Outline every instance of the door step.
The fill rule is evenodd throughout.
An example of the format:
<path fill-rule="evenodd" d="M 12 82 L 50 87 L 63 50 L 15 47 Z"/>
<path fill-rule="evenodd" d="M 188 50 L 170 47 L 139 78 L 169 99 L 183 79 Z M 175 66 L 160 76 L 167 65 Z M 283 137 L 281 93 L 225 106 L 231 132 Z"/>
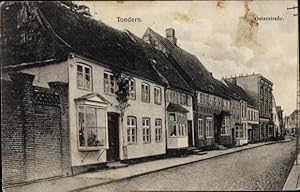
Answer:
<path fill-rule="evenodd" d="M 225 145 L 215 144 L 215 147 L 220 150 L 226 150 L 228 148 L 224 146 Z"/>
<path fill-rule="evenodd" d="M 200 149 L 196 147 L 190 147 L 186 150 L 188 150 L 188 154 L 193 155 L 203 155 L 207 154 L 207 152 L 202 150 L 203 149 Z"/>
<path fill-rule="evenodd" d="M 118 161 L 114 162 L 110 162 L 106 164 L 108 168 L 114 169 L 119 168 L 128 167 L 128 164 L 125 164 Z"/>
<path fill-rule="evenodd" d="M 207 151 L 198 151 L 200 152 L 196 152 L 195 155 L 203 155 L 207 154 Z"/>

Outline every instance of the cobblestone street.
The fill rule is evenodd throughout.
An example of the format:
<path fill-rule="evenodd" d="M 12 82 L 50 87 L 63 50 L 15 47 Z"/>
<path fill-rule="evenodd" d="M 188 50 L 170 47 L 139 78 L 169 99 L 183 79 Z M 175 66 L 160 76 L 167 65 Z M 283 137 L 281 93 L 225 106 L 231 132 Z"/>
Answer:
<path fill-rule="evenodd" d="M 86 191 L 125 191 L 166 190 L 171 191 L 175 190 L 179 191 L 188 190 L 281 190 L 286 180 L 294 160 L 295 150 L 295 141 L 291 142 L 279 143 L 256 148 L 203 161 L 151 174 L 116 183 L 101 186 L 85 190 Z"/>

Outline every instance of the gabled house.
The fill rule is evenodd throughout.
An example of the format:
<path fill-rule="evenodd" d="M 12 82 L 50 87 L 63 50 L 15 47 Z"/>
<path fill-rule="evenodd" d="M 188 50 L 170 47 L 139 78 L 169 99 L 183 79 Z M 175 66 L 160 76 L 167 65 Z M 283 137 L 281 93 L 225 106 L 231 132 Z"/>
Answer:
<path fill-rule="evenodd" d="M 1 9 L 2 24 L 6 27 L 1 29 L 1 39 L 3 43 L 1 49 L 3 69 L 2 77 L 10 81 L 14 75 L 9 76 L 12 72 L 18 74 L 28 74 L 32 77 L 33 85 L 46 88 L 56 85 L 62 85 L 66 96 L 65 117 L 61 118 L 61 124 L 65 126 L 69 142 L 63 144 L 69 147 L 63 152 L 71 155 L 63 161 L 68 161 L 67 170 L 63 175 L 72 175 L 101 166 L 114 161 L 127 161 L 142 158 L 158 157 L 166 154 L 167 147 L 171 149 L 183 148 L 194 142 L 189 138 L 194 136 L 189 131 L 193 129 L 192 106 L 191 90 L 163 54 L 144 45 L 128 31 L 120 31 L 77 11 L 65 4 L 57 2 L 5 2 Z M 128 92 L 128 103 L 120 103 L 121 98 L 116 93 L 122 93 L 124 82 Z M 165 63 L 169 70 L 163 68 L 162 63 Z M 123 114 L 121 110 L 122 106 L 126 107 Z M 2 155 L 2 159 L 9 158 Z M 46 157 L 50 154 L 41 154 Z M 35 165 L 31 171 L 35 171 Z M 23 161 L 30 161 L 30 158 Z"/>
<path fill-rule="evenodd" d="M 160 75 L 162 75 L 165 80 L 167 80 L 167 86 L 165 90 L 166 117 L 167 137 L 166 135 L 167 145 L 167 150 L 170 154 L 174 153 L 177 154 L 183 152 L 190 146 L 194 146 L 194 137 L 193 118 L 192 99 L 193 91 L 190 87 L 184 80 L 163 53 L 151 47 L 147 48 L 148 44 L 146 44 L 144 49 L 147 53 L 150 59 L 153 63 L 154 67 Z"/>
<path fill-rule="evenodd" d="M 171 28 L 166 30 L 166 37 L 163 37 L 148 27 L 142 38 L 147 43 L 164 53 L 183 78 L 187 81 L 194 91 L 193 99 L 194 123 L 194 134 L 195 145 L 198 147 L 210 147 L 216 144 L 222 144 L 223 141 L 231 142 L 230 133 L 227 129 L 228 129 L 230 113 L 230 95 L 226 87 L 222 83 L 215 79 L 214 79 L 212 75 L 195 56 L 179 47 L 178 47 L 174 29 Z"/>
<path fill-rule="evenodd" d="M 259 134 L 258 129 L 258 124 L 259 124 L 258 120 L 259 116 L 257 108 L 254 106 L 254 102 L 247 94 L 243 89 L 234 82 L 229 81 L 225 79 L 222 79 L 222 81 L 230 90 L 235 101 L 236 99 L 237 101 L 235 106 L 234 102 L 232 102 L 232 116 L 231 120 L 235 122 L 234 129 L 235 131 L 233 135 L 234 137 L 234 144 L 240 146 L 259 139 L 257 139 L 257 138 Z M 238 120 L 238 122 L 235 121 Z"/>
<path fill-rule="evenodd" d="M 175 155 L 184 153 L 189 146 L 194 146 L 194 140 L 193 117 L 192 100 L 193 90 L 174 67 L 171 60 L 170 60 L 161 52 L 154 48 L 150 45 L 146 43 L 141 39 L 129 32 L 132 37 L 141 45 L 156 72 L 159 74 L 167 85 L 165 89 L 166 119 L 166 123 L 167 131 L 166 129 L 167 150 L 170 155 L 175 154 Z"/>
<path fill-rule="evenodd" d="M 300 113 L 298 109 L 295 109 L 289 116 L 285 117 L 285 123 L 286 131 L 291 134 L 295 136 L 297 131 L 297 126 L 299 126 L 300 122 Z M 298 116 L 298 120 L 297 118 Z"/>

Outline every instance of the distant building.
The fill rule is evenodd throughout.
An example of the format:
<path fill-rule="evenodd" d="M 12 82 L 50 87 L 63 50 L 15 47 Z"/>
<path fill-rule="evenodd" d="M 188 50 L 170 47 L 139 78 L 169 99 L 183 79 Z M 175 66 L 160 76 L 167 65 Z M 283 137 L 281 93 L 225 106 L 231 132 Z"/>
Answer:
<path fill-rule="evenodd" d="M 282 115 L 283 111 L 281 108 L 281 106 L 277 106 L 276 103 L 275 98 L 273 95 L 272 110 L 272 120 L 274 124 L 274 131 L 275 137 L 283 136 L 284 134 L 283 119 Z"/>
<path fill-rule="evenodd" d="M 280 107 L 282 106 L 276 106 L 276 110 L 279 121 L 279 129 L 278 131 L 280 136 L 281 136 L 285 135 L 284 120 L 283 116 L 283 112 L 284 110 Z"/>
<path fill-rule="evenodd" d="M 272 93 L 273 87 L 272 89 L 273 84 L 272 82 L 261 75 L 259 74 L 255 74 L 251 75 L 246 75 L 244 76 L 242 75 L 234 77 L 228 78 L 226 79 L 228 80 L 235 83 L 244 89 L 245 91 L 250 97 L 254 102 L 254 106 L 258 108 L 259 112 L 259 140 L 266 140 L 271 138 L 275 136 L 274 131 L 274 127 L 272 121 Z"/>
<path fill-rule="evenodd" d="M 297 109 L 293 111 L 290 115 L 285 118 L 285 126 L 288 133 L 296 135 L 294 134 L 296 134 L 297 122 L 297 114 L 298 110 Z M 300 124 L 300 114 L 298 117 L 298 127 Z"/>

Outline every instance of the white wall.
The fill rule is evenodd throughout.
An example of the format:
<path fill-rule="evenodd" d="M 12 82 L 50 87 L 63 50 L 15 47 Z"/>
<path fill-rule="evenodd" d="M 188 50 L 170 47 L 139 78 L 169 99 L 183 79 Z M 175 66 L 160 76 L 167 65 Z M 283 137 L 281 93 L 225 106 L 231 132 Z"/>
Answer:
<path fill-rule="evenodd" d="M 123 132 L 127 133 L 126 126 L 126 116 L 135 116 L 137 119 L 137 143 L 128 145 L 128 159 L 162 154 L 166 153 L 165 134 L 165 108 L 163 87 L 156 84 L 140 78 L 134 77 L 136 84 L 136 100 L 129 100 L 130 107 L 125 111 L 123 127 L 126 129 L 123 131 L 119 127 L 120 158 L 123 159 Z M 104 71 L 109 71 L 109 69 L 99 65 L 75 56 L 75 58 L 69 60 L 69 87 L 70 123 L 71 134 L 70 136 L 71 148 L 72 166 L 76 166 L 106 162 L 106 150 L 101 156 L 98 161 L 97 159 L 102 152 L 103 151 L 98 151 L 90 152 L 82 163 L 82 160 L 87 152 L 80 152 L 78 149 L 78 132 L 76 120 L 76 104 L 74 99 L 82 96 L 91 92 L 98 93 L 104 97 L 111 103 L 108 107 L 107 112 L 118 112 L 116 108 L 117 102 L 116 97 L 104 93 Z M 77 82 L 76 78 L 77 72 L 76 63 L 79 62 L 84 63 L 92 67 L 93 90 L 91 91 L 82 90 L 77 88 Z M 142 117 L 149 117 L 151 122 L 151 143 L 147 144 L 143 144 L 142 137 Z M 141 82 L 147 82 L 150 86 L 150 103 L 143 103 L 141 100 Z M 160 118 L 162 121 L 162 143 L 155 143 L 155 128 L 154 124 L 155 118 Z M 154 86 L 159 86 L 162 91 L 162 101 L 161 105 L 154 104 Z M 125 145 L 127 145 L 127 134 L 125 136 Z"/>
<path fill-rule="evenodd" d="M 169 136 L 168 121 L 168 113 L 166 110 L 166 119 L 167 137 L 167 145 L 168 149 L 177 149 L 181 148 L 188 147 L 188 125 L 187 123 L 186 129 L 186 133 L 184 137 L 171 137 Z M 189 112 L 185 113 L 187 114 L 187 120 L 190 121 L 188 120 L 192 121 L 192 135 L 193 143 L 195 143 L 194 140 L 194 132 L 195 134 L 194 127 L 193 117 L 192 100 L 192 96 L 190 96 L 191 102 L 190 100 L 191 106 L 179 104 L 179 105 L 184 108 Z M 169 89 L 166 91 L 166 95 L 168 95 L 168 91 L 174 91 Z M 168 106 L 170 102 L 166 102 L 166 107 Z"/>
<path fill-rule="evenodd" d="M 20 72 L 22 72 L 30 74 L 35 75 L 35 77 L 33 83 L 34 86 L 37 86 L 49 88 L 48 83 L 48 82 L 57 81 L 68 83 L 68 69 L 67 62 L 60 62 L 62 63 L 54 64 L 50 64 L 42 66 L 20 70 Z"/>

